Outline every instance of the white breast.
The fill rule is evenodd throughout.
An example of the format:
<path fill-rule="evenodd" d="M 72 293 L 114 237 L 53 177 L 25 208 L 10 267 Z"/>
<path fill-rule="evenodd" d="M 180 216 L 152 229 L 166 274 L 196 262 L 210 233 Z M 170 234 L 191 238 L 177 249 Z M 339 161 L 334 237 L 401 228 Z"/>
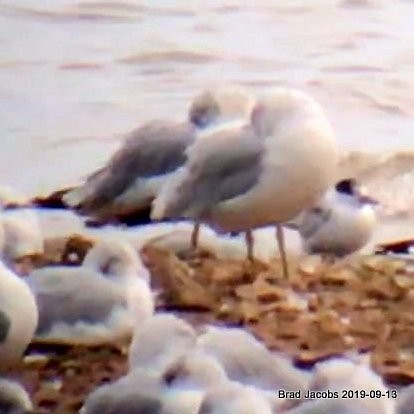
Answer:
<path fill-rule="evenodd" d="M 263 170 L 258 183 L 247 193 L 218 205 L 214 215 L 214 220 L 222 230 L 242 230 L 254 227 L 259 227 L 289 220 L 296 216 L 301 210 L 309 207 L 317 201 L 331 184 L 336 175 L 337 162 L 338 156 L 333 134 L 328 122 L 319 113 L 307 119 L 301 119 L 294 118 L 265 139 L 266 149 L 263 158 Z"/>

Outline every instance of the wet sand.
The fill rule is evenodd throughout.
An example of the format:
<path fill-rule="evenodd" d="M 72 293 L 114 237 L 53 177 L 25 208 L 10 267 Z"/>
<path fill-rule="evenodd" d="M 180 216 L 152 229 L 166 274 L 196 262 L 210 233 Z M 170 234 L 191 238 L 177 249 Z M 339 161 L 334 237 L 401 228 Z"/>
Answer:
<path fill-rule="evenodd" d="M 259 262 L 251 263 L 245 261 L 217 259 L 208 251 L 199 251 L 196 255 L 177 254 L 154 247 L 145 247 L 140 254 L 151 271 L 153 286 L 162 290 L 157 306 L 158 310 L 177 312 L 196 326 L 208 322 L 247 327 L 270 348 L 288 354 L 299 367 L 310 368 L 316 362 L 334 355 L 352 354 L 356 351 L 367 351 L 371 353 L 370 364 L 393 386 L 411 383 L 414 379 L 414 355 L 412 348 L 414 337 L 412 309 L 414 305 L 414 266 L 405 261 L 379 256 L 358 256 L 351 260 L 330 265 L 307 259 L 290 264 L 295 271 L 288 282 L 281 277 L 280 263 L 276 260 L 269 264 Z M 24 383 L 32 397 L 39 413 L 75 413 L 91 390 L 97 386 L 122 376 L 126 371 L 127 343 L 92 347 L 32 343 L 23 364 L 12 371 L 12 375 Z M 26 264 L 27 268 L 52 263 L 68 263 L 68 257 L 78 263 L 92 244 L 81 236 L 67 239 L 49 240 L 45 256 L 35 263 Z"/>

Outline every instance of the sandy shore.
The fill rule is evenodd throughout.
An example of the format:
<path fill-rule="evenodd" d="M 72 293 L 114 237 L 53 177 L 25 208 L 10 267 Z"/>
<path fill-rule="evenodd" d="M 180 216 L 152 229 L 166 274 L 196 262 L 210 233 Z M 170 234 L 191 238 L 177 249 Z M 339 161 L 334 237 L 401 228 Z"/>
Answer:
<path fill-rule="evenodd" d="M 360 256 L 349 261 L 327 266 L 311 259 L 292 264 L 293 275 L 288 282 L 281 277 L 280 263 L 275 260 L 269 264 L 218 259 L 205 250 L 187 257 L 154 247 L 146 247 L 140 254 L 152 273 L 152 285 L 163 292 L 158 298 L 158 309 L 178 312 L 195 325 L 207 322 L 244 326 L 265 342 L 269 348 L 289 355 L 299 367 L 309 368 L 317 361 L 335 355 L 347 353 L 351 355 L 357 350 L 370 351 L 370 363 L 389 383 L 401 385 L 414 381 L 414 355 L 412 348 L 414 341 L 413 317 L 411 310 L 414 306 L 414 269 L 405 262 L 380 256 Z M 30 346 L 24 362 L 13 370 L 12 376 L 22 381 L 31 395 L 39 413 L 75 413 L 91 390 L 100 384 L 116 379 L 125 373 L 128 343 L 109 346 L 86 347 L 35 343 Z M 92 244 L 81 236 L 67 239 L 55 239 L 46 241 L 46 255 L 26 265 L 24 270 L 52 263 L 78 263 Z"/>

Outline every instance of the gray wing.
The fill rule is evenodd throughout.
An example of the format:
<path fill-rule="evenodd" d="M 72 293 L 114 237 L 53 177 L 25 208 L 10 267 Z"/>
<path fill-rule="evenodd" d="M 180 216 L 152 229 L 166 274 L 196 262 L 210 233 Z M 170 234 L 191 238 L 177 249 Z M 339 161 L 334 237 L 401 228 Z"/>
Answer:
<path fill-rule="evenodd" d="M 73 324 L 80 321 L 92 324 L 105 322 L 115 307 L 118 306 L 126 307 L 127 305 L 125 296 L 123 290 L 113 282 L 102 277 L 97 276 L 93 274 L 71 275 L 61 275 L 62 278 L 66 278 L 65 282 L 60 285 L 52 273 L 49 278 L 44 278 L 40 281 L 36 279 L 36 272 L 28 278 L 28 282 L 35 294 L 39 312 L 39 320 L 37 330 L 37 334 L 46 334 L 52 328 L 55 323 L 60 322 L 68 324 Z"/>
<path fill-rule="evenodd" d="M 6 341 L 11 327 L 11 321 L 9 316 L 4 311 L 0 309 L 0 344 Z"/>
<path fill-rule="evenodd" d="M 82 212 L 87 213 L 102 208 L 113 201 L 131 186 L 137 178 L 147 178 L 170 173 L 182 165 L 185 161 L 185 150 L 195 139 L 195 129 L 189 124 L 164 121 L 152 121 L 133 131 L 127 136 L 123 145 L 112 157 L 106 166 L 93 174 L 88 178 L 81 190 L 85 195 L 79 202 L 78 206 Z"/>
<path fill-rule="evenodd" d="M 126 395 L 123 395 L 121 400 L 119 400 L 113 412 L 115 414 L 156 414 L 161 413 L 162 405 L 160 400 L 155 397 L 153 397 L 146 395 L 140 395 L 136 390 L 132 390 L 134 391 Z"/>
<path fill-rule="evenodd" d="M 178 217 L 184 213 L 189 212 L 191 217 L 208 217 L 210 209 L 220 202 L 228 200 L 246 193 L 258 182 L 262 168 L 262 157 L 264 150 L 263 144 L 248 127 L 235 131 L 229 131 L 219 144 L 214 143 L 215 137 L 205 138 L 212 142 L 214 149 L 206 154 L 191 161 L 191 155 L 185 180 L 178 185 L 177 192 L 167 209 L 167 216 Z"/>
<path fill-rule="evenodd" d="M 308 239 L 316 234 L 317 231 L 331 218 L 332 212 L 331 208 L 322 207 L 314 207 L 307 210 L 303 213 L 301 220 L 297 228 L 298 228 L 299 232 L 304 239 Z"/>
<path fill-rule="evenodd" d="M 96 401 L 88 406 L 83 412 L 86 414 L 160 414 L 162 407 L 161 401 L 155 397 L 147 395 L 140 395 L 139 390 L 134 390 L 127 394 L 122 393 L 112 398 L 113 399 L 106 398 Z"/>
<path fill-rule="evenodd" d="M 91 393 L 88 397 L 80 414 L 162 414 L 162 403 L 160 399 L 160 394 L 162 391 L 159 386 L 159 382 L 158 378 L 152 378 L 145 372 L 137 371 L 122 378 L 111 384 L 104 385 Z"/>

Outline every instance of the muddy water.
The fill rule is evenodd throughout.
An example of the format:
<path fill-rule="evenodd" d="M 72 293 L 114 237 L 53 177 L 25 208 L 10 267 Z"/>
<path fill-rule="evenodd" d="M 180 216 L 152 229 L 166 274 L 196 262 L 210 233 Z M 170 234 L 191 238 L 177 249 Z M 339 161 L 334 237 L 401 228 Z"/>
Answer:
<path fill-rule="evenodd" d="M 395 199 L 387 180 L 395 180 L 404 187 L 402 204 L 411 204 L 413 179 L 410 175 L 414 162 L 397 163 L 391 179 L 383 155 L 413 149 L 414 77 L 414 2 L 377 0 L 292 0 L 283 2 L 259 1 L 140 1 L 0 0 L 0 181 L 30 194 L 46 192 L 74 182 L 104 162 L 117 145 L 120 134 L 153 117 L 183 118 L 190 98 L 205 86 L 220 81 L 231 81 L 243 84 L 255 93 L 278 84 L 300 87 L 311 93 L 322 103 L 331 119 L 343 149 L 377 153 L 372 157 L 366 157 L 364 168 L 372 168 L 376 176 L 369 176 L 374 189 L 380 188 L 386 193 L 384 199 Z"/>

